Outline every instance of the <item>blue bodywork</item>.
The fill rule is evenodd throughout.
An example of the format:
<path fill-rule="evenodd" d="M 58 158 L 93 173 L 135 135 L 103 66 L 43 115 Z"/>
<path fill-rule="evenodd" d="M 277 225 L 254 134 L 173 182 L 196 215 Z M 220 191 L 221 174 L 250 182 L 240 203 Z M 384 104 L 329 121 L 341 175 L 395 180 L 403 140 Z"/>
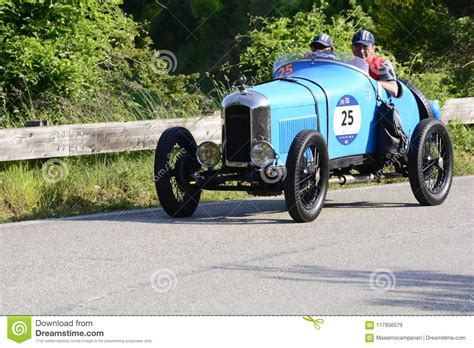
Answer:
<path fill-rule="evenodd" d="M 279 164 L 285 164 L 291 143 L 301 129 L 318 129 L 328 143 L 329 159 L 333 159 L 356 155 L 376 153 L 376 138 L 377 106 L 381 103 L 377 99 L 378 90 L 381 100 L 391 101 L 396 107 L 401 117 L 404 131 L 410 138 L 421 117 L 414 94 L 402 82 L 403 94 L 400 98 L 391 98 L 375 80 L 358 68 L 338 61 L 326 60 L 296 60 L 276 67 L 273 80 L 248 89 L 262 95 L 268 99 L 271 112 L 271 143 L 279 156 Z"/>

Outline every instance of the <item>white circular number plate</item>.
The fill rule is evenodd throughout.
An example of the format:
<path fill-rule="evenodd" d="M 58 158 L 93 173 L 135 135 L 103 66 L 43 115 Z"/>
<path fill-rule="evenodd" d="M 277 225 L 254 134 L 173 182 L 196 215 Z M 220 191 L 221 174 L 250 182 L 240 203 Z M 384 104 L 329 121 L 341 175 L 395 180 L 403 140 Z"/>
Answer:
<path fill-rule="evenodd" d="M 334 133 L 338 141 L 343 145 L 347 145 L 353 142 L 359 133 L 361 125 L 361 114 L 360 105 L 354 97 L 350 95 L 346 95 L 341 97 L 334 111 L 333 126 Z"/>

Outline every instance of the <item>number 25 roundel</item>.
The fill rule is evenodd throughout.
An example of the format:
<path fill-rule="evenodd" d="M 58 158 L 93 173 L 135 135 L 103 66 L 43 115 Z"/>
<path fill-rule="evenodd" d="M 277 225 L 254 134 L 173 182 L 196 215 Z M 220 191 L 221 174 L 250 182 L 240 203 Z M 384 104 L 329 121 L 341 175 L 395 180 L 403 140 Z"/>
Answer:
<path fill-rule="evenodd" d="M 359 133 L 361 125 L 361 110 L 358 102 L 352 95 L 345 95 L 339 99 L 339 100 L 334 111 L 333 126 L 334 133 L 340 144 L 347 145 L 353 142 Z"/>

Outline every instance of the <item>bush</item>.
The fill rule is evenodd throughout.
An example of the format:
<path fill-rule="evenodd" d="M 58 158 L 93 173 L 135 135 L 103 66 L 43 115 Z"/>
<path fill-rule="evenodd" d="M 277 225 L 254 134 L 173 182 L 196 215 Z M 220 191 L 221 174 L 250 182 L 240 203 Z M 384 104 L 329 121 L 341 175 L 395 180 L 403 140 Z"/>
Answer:
<path fill-rule="evenodd" d="M 104 76 L 97 73 L 96 66 L 106 63 L 109 58 L 124 48 L 132 46 L 137 27 L 133 21 L 124 15 L 113 1 L 87 1 L 85 5 L 77 1 L 56 1 L 46 5 L 43 1 L 16 1 L 2 1 L 0 13 L 0 36 L 2 40 L 0 72 L 1 76 L 0 83 L 8 100 L 15 104 L 14 99 L 18 98 L 25 102 L 47 92 L 65 97 L 84 97 L 103 81 Z"/>
<path fill-rule="evenodd" d="M 405 66 L 401 66 L 397 68 L 397 77 L 407 79 L 420 89 L 427 98 L 431 100 L 439 100 L 442 106 L 447 99 L 452 97 L 450 92 L 451 82 L 449 77 L 449 73 L 443 71 L 437 72 L 413 73 Z"/>
<path fill-rule="evenodd" d="M 463 124 L 457 120 L 449 122 L 448 126 L 451 138 L 452 138 L 453 146 L 458 150 L 464 151 L 468 153 L 472 153 L 474 146 L 474 128 L 469 128 L 469 126 Z"/>
<path fill-rule="evenodd" d="M 200 93 L 191 91 L 190 86 L 196 82 L 198 76 L 169 76 L 165 62 L 160 58 L 159 53 L 149 49 L 151 41 L 134 21 L 123 13 L 117 0 L 60 0 L 55 2 L 11 0 L 0 2 L 0 98 L 3 113 L 0 119 L 0 127 L 20 125 L 25 119 L 42 117 L 56 123 L 85 122 L 121 120 L 129 120 L 139 116 L 143 118 L 153 118 L 165 115 L 176 116 L 199 113 L 208 100 Z M 146 104 L 140 96 L 146 93 L 148 97 Z M 151 102 L 156 106 L 152 111 L 148 109 Z"/>

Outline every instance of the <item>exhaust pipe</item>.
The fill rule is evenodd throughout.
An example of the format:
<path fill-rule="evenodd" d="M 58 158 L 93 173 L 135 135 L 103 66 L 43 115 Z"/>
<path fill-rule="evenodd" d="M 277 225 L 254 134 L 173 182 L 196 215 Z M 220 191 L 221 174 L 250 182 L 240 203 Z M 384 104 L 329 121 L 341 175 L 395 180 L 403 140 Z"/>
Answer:
<path fill-rule="evenodd" d="M 361 175 L 357 174 L 355 175 L 338 175 L 337 178 L 330 178 L 329 181 L 330 184 L 348 185 L 353 184 L 364 184 L 374 182 L 380 182 L 381 178 L 373 174 L 367 175 Z M 388 173 L 384 175 L 383 179 L 387 179 L 391 178 L 402 177 L 402 175 L 397 173 Z"/>

